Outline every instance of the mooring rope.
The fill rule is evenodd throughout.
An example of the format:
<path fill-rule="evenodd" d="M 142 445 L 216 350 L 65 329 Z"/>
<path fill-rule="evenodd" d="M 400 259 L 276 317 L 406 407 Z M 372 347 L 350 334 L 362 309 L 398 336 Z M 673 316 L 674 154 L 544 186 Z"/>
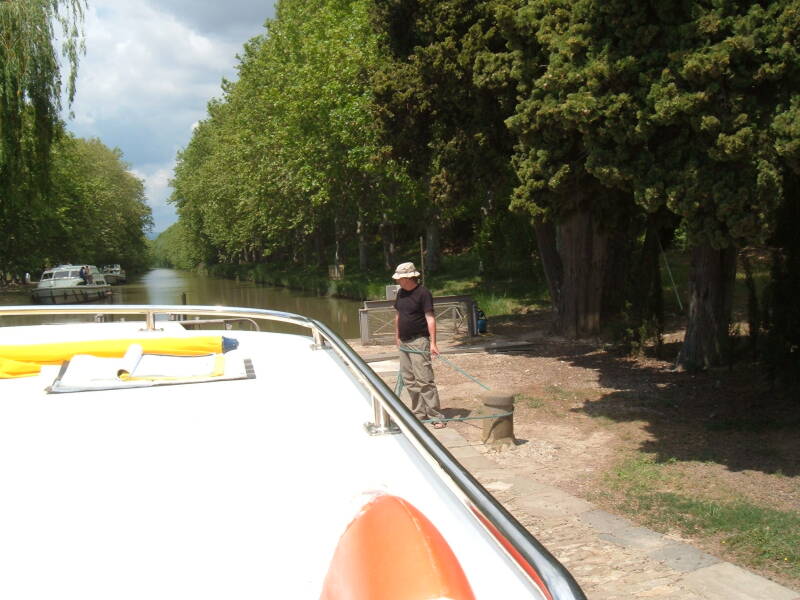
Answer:
<path fill-rule="evenodd" d="M 425 419 L 420 421 L 424 423 L 432 423 L 452 421 L 458 421 L 475 420 L 504 417 L 513 415 L 512 411 L 499 413 L 481 416 L 441 418 Z M 476 378 L 446 359 L 440 355 L 436 355 L 437 358 L 451 368 L 455 370 L 468 378 L 488 391 L 492 389 L 481 382 Z M 395 394 L 399 397 L 404 386 L 401 369 L 397 375 L 397 382 L 395 388 Z M 427 355 L 431 353 L 402 346 L 399 346 L 399 350 L 408 353 Z"/>

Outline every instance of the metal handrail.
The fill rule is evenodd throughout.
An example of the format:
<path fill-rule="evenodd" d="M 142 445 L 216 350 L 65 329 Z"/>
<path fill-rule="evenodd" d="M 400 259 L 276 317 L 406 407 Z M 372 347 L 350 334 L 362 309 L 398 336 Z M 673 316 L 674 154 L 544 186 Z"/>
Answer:
<path fill-rule="evenodd" d="M 253 331 L 260 331 L 260 328 L 255 320 L 251 318 L 239 317 L 235 318 L 207 319 L 198 319 L 200 318 L 193 319 L 177 320 L 176 322 L 183 326 L 193 326 L 221 324 L 228 328 L 228 326 L 234 322 L 249 322 L 253 327 Z"/>
<path fill-rule="evenodd" d="M 375 427 L 387 429 L 393 421 L 422 454 L 447 474 L 451 487 L 467 500 L 470 507 L 496 530 L 491 532 L 493 536 L 502 536 L 541 578 L 553 600 L 586 600 L 585 596 L 572 576 L 555 557 L 502 506 L 452 455 L 424 426 L 386 384 L 343 339 L 321 322 L 301 315 L 264 309 L 212 306 L 168 305 L 109 305 L 88 307 L 84 305 L 62 305 L 53 307 L 25 306 L 0 307 L 0 316 L 27 316 L 61 314 L 134 314 L 144 316 L 148 329 L 155 329 L 157 314 L 209 315 L 268 320 L 291 324 L 309 329 L 316 348 L 330 347 L 370 392 L 376 417 Z"/>

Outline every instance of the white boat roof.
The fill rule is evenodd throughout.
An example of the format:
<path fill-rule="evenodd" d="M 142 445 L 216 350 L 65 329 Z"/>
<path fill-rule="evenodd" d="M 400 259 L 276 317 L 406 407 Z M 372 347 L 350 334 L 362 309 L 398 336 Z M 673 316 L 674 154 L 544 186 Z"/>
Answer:
<path fill-rule="evenodd" d="M 422 511 L 435 525 L 453 549 L 478 599 L 544 598 L 477 519 L 440 466 L 407 434 L 370 435 L 364 425 L 375 418 L 370 392 L 333 348 L 315 349 L 312 338 L 302 335 L 245 331 L 216 332 L 240 341 L 236 353 L 252 361 L 255 379 L 57 394 L 45 391 L 58 375 L 60 366 L 44 366 L 38 376 L 0 381 L 0 597 L 48 599 L 75 596 L 83 600 L 115 598 L 318 598 L 338 540 L 371 492 L 399 495 Z M 0 345 L 102 339 L 209 335 L 209 331 L 188 331 L 176 322 L 157 321 L 159 331 L 142 331 L 143 322 L 89 323 L 0 328 Z"/>
<path fill-rule="evenodd" d="M 54 271 L 59 270 L 66 270 L 79 269 L 84 266 L 87 266 L 91 268 L 96 270 L 98 268 L 94 265 L 82 264 L 61 264 L 56 266 L 50 267 L 44 270 L 44 272 Z"/>

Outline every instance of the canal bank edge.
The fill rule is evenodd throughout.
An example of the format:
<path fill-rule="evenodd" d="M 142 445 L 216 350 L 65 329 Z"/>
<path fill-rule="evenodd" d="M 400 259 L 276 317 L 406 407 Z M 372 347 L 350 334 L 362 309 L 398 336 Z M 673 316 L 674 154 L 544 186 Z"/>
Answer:
<path fill-rule="evenodd" d="M 221 264 L 198 267 L 197 272 L 209 276 L 235 280 L 249 281 L 259 284 L 287 288 L 326 297 L 337 297 L 361 301 L 370 298 L 382 298 L 387 284 L 390 280 L 389 275 L 382 279 L 378 276 L 374 279 L 367 275 L 347 276 L 340 279 L 333 279 L 318 269 L 305 268 L 272 270 L 268 264 L 246 264 L 240 265 Z"/>

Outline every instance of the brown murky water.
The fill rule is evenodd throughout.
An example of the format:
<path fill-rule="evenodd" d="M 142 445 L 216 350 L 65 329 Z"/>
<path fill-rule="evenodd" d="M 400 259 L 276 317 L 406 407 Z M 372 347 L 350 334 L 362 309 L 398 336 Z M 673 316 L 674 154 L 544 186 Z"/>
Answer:
<path fill-rule="evenodd" d="M 112 304 L 123 304 L 179 305 L 184 303 L 194 305 L 221 305 L 239 307 L 268 309 L 301 314 L 323 322 L 345 339 L 359 338 L 358 311 L 362 303 L 352 300 L 311 296 L 291 290 L 244 282 L 200 276 L 194 273 L 169 269 L 154 269 L 142 275 L 130 278 L 126 284 L 113 286 Z M 0 305 L 24 305 L 32 303 L 27 290 L 11 293 L 0 292 Z"/>

